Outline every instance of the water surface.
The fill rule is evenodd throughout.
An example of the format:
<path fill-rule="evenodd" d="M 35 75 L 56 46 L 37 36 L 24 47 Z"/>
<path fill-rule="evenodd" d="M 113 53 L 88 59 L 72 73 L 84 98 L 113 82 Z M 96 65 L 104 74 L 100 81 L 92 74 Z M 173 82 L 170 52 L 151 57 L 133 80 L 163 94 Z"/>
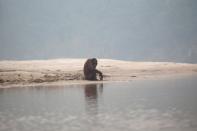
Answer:
<path fill-rule="evenodd" d="M 98 131 L 157 131 L 197 131 L 197 86 L 197 77 L 185 77 L 183 78 L 179 78 L 156 80 L 140 80 L 122 83 L 95 84 L 85 85 L 77 85 L 58 87 L 59 86 L 49 87 L 14 88 L 6 89 L 0 89 L 0 131 L 41 131 L 45 130 L 50 131 Z"/>

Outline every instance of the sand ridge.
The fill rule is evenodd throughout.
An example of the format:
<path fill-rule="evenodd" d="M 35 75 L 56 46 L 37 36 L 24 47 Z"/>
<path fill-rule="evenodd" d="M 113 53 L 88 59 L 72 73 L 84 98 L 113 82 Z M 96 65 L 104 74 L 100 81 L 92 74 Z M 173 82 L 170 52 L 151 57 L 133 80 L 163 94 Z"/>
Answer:
<path fill-rule="evenodd" d="M 14 85 L 25 85 L 25 86 L 29 85 L 49 83 L 50 84 L 59 82 L 63 82 L 65 84 L 73 84 L 88 83 L 92 83 L 89 81 L 85 81 L 83 74 L 83 66 L 86 60 L 87 59 L 53 59 L 51 60 L 40 60 L 18 61 L 0 61 L 0 88 L 3 88 L 7 86 Z M 104 76 L 104 82 L 109 81 L 128 81 L 138 79 L 142 79 L 153 78 L 153 79 L 164 76 L 179 75 L 185 74 L 196 75 L 197 73 L 197 64 L 178 63 L 166 62 L 140 62 L 126 61 L 107 59 L 98 59 L 98 64 L 97 68 L 103 72 Z"/>

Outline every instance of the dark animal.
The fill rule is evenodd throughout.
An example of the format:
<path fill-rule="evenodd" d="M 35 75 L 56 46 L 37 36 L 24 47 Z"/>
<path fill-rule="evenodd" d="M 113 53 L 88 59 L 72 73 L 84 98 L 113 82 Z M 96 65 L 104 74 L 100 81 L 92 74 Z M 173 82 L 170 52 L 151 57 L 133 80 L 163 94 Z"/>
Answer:
<path fill-rule="evenodd" d="M 91 58 L 93 59 L 89 59 L 85 62 L 83 71 L 84 71 L 85 80 L 97 80 L 97 74 L 99 74 L 100 81 L 101 80 L 103 80 L 103 77 L 102 72 L 96 69 L 97 63 L 97 59 L 95 58 Z"/>

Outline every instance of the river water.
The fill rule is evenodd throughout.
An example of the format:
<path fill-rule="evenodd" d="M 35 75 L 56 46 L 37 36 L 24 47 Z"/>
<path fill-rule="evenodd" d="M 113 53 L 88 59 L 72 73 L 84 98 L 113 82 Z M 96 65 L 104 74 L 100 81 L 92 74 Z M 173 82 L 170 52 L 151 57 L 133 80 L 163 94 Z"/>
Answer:
<path fill-rule="evenodd" d="M 0 89 L 0 131 L 197 131 L 197 77 L 193 76 L 194 77 L 186 77 L 169 79 L 171 78 L 155 80 L 139 80 L 121 83 L 106 83 L 102 84 L 80 85 L 45 87 L 30 87 L 18 88 Z"/>

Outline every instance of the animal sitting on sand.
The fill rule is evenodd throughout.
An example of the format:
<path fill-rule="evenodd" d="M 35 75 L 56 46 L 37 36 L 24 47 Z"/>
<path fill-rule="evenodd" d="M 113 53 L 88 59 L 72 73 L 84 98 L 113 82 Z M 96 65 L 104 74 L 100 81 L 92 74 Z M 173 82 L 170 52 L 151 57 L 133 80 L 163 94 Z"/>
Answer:
<path fill-rule="evenodd" d="M 90 59 L 89 59 L 85 62 L 83 70 L 85 78 L 85 80 L 99 80 L 97 78 L 97 74 L 99 74 L 99 79 L 102 80 L 103 80 L 103 76 L 102 72 L 96 69 L 97 63 L 97 59 L 96 58 L 92 58 Z"/>

